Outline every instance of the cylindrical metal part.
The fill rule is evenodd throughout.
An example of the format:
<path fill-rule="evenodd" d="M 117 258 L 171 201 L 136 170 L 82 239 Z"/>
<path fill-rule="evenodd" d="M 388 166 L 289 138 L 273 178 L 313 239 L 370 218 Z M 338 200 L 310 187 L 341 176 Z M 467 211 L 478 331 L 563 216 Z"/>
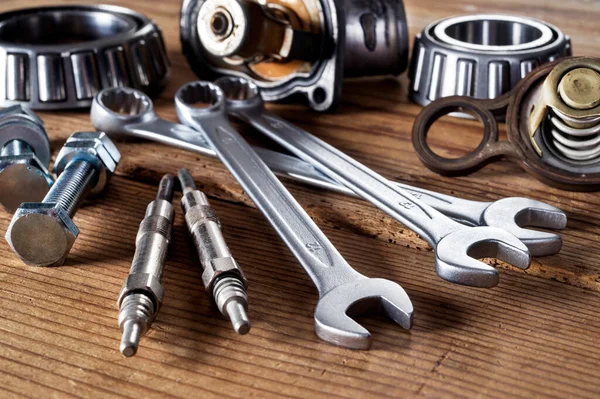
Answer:
<path fill-rule="evenodd" d="M 42 102 L 56 102 L 66 100 L 66 91 L 63 66 L 61 57 L 57 55 L 39 55 L 37 58 L 39 100 Z"/>
<path fill-rule="evenodd" d="M 3 146 L 0 150 L 0 156 L 13 156 L 20 155 L 28 153 L 33 153 L 33 149 L 25 142 L 21 140 L 16 139 L 9 142 Z"/>
<path fill-rule="evenodd" d="M 160 29 L 150 19 L 132 10 L 110 5 L 59 5 L 15 10 L 0 13 L 0 107 L 16 104 L 23 104 L 32 109 L 57 110 L 89 107 L 95 94 L 104 88 L 125 86 L 138 88 L 151 95 L 157 94 L 169 79 L 170 65 Z"/>
<path fill-rule="evenodd" d="M 571 54 L 570 38 L 551 24 L 527 17 L 504 15 L 468 15 L 447 18 L 432 23 L 416 36 L 409 75 L 411 80 L 410 97 L 416 103 L 426 105 L 439 98 L 460 95 L 483 99 L 493 99 L 507 92 L 531 71 L 540 65 Z"/>
<path fill-rule="evenodd" d="M 120 309 L 118 322 L 122 331 L 121 352 L 128 357 L 135 355 L 140 339 L 150 326 L 163 301 L 162 275 L 170 241 L 174 216 L 174 209 L 171 203 L 174 185 L 174 177 L 166 174 L 161 181 L 156 199 L 148 205 L 145 216 L 140 225 L 136 239 L 136 249 L 129 274 L 123 286 L 117 303 Z"/>
<path fill-rule="evenodd" d="M 98 176 L 96 169 L 94 165 L 84 160 L 75 160 L 68 164 L 68 165 L 47 194 L 43 201 L 45 203 L 54 203 L 64 211 L 69 217 L 73 217 L 82 201 L 83 201 L 91 189 L 96 183 Z"/>
<path fill-rule="evenodd" d="M 206 195 L 197 189 L 188 170 L 181 169 L 178 174 L 183 193 L 181 205 L 184 213 L 187 226 L 198 253 L 203 270 L 202 278 L 204 286 L 211 294 L 221 313 L 230 319 L 235 331 L 240 334 L 245 334 L 251 329 L 247 314 L 248 300 L 246 290 L 247 283 L 244 274 L 232 255 L 222 234 L 220 222 L 214 210 L 210 207 Z"/>

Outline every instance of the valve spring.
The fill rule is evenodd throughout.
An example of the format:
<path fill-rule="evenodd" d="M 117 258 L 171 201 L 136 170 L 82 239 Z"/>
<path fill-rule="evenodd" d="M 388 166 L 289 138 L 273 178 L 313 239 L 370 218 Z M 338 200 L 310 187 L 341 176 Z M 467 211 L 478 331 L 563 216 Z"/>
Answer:
<path fill-rule="evenodd" d="M 546 138 L 555 148 L 561 155 L 570 160 L 584 162 L 598 160 L 600 157 L 600 117 L 592 117 L 580 119 L 574 118 L 563 114 L 555 110 L 548 112 L 547 121 L 542 128 L 543 133 Z"/>

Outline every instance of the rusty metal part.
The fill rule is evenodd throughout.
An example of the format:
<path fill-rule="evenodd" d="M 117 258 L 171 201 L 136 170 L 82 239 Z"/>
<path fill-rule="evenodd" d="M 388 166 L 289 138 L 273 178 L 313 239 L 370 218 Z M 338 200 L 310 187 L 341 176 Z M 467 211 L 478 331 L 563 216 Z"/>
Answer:
<path fill-rule="evenodd" d="M 600 164 L 599 160 L 582 162 L 566 157 L 557 150 L 555 142 L 550 134 L 546 133 L 530 135 L 532 127 L 536 127 L 534 133 L 546 125 L 547 108 L 550 107 L 564 118 L 580 118 L 589 123 L 595 119 L 590 116 L 595 114 L 596 107 L 585 111 L 567 108 L 563 102 L 544 97 L 545 84 L 557 88 L 564 74 L 583 65 L 593 63 L 597 64 L 600 60 L 583 57 L 574 57 L 545 65 L 534 71 L 519 83 L 513 90 L 494 100 L 481 100 L 465 97 L 449 97 L 437 100 L 424 108 L 417 118 L 413 127 L 413 144 L 420 160 L 430 169 L 440 174 L 450 176 L 462 176 L 470 174 L 490 163 L 505 159 L 516 162 L 524 169 L 548 185 L 572 191 L 594 191 L 600 189 Z M 483 138 L 478 147 L 470 153 L 457 159 L 450 159 L 439 156 L 427 145 L 427 134 L 431 127 L 439 118 L 453 112 L 469 112 L 483 124 Z M 496 117 L 505 115 L 508 140 L 500 142 Z"/>
<path fill-rule="evenodd" d="M 266 101 L 278 101 L 298 93 L 304 95 L 312 109 L 323 111 L 329 109 L 339 102 L 341 94 L 341 83 L 344 76 L 398 75 L 406 69 L 408 62 L 408 33 L 402 0 L 382 0 L 366 2 L 362 0 L 346 0 L 342 8 L 336 0 L 268 0 L 264 1 L 242 0 L 184 0 L 180 20 L 182 48 L 193 70 L 200 78 L 234 75 L 253 80 L 261 89 Z"/>

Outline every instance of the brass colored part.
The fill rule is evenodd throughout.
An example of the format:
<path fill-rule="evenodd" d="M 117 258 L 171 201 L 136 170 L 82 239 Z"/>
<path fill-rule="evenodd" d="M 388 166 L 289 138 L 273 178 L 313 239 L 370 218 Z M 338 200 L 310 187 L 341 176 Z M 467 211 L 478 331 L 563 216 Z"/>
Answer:
<path fill-rule="evenodd" d="M 596 73 L 600 73 L 600 59 L 594 58 L 576 58 L 572 59 L 568 59 L 558 64 L 550 73 L 544 81 L 539 99 L 533 107 L 529 118 L 528 125 L 529 135 L 532 143 L 538 155 L 542 156 L 542 152 L 535 142 L 534 137 L 536 132 L 547 116 L 549 107 L 557 113 L 575 119 L 584 119 L 592 117 L 600 116 L 600 102 L 588 109 L 580 109 L 574 108 L 564 101 L 559 91 L 561 83 L 568 73 L 580 69 L 588 69 Z M 579 98 L 577 95 L 569 94 L 575 98 Z"/>
<path fill-rule="evenodd" d="M 321 22 L 319 14 L 319 10 L 318 1 L 312 0 L 267 0 L 266 3 L 267 8 L 272 9 L 276 15 L 280 15 L 288 21 L 293 29 L 303 30 L 317 34 L 321 32 Z M 248 65 L 249 69 L 262 79 L 270 81 L 276 81 L 291 75 L 295 73 L 309 71 L 312 63 L 300 60 L 288 60 L 282 61 L 266 60 Z"/>
<path fill-rule="evenodd" d="M 286 22 L 265 11 L 261 5 L 253 1 L 243 0 L 242 2 L 246 7 L 248 14 L 248 21 L 251 25 L 248 36 L 245 41 L 244 45 L 239 50 L 236 55 L 240 56 L 246 59 L 254 57 L 258 55 L 264 55 L 268 57 L 283 58 L 287 56 L 286 50 L 289 49 L 288 39 L 292 32 L 292 27 Z"/>
<path fill-rule="evenodd" d="M 587 110 L 600 105 L 600 74 L 592 69 L 586 68 L 578 68 L 570 71 L 564 75 L 559 84 L 559 93 L 561 98 L 566 104 L 572 108 L 580 110 Z"/>

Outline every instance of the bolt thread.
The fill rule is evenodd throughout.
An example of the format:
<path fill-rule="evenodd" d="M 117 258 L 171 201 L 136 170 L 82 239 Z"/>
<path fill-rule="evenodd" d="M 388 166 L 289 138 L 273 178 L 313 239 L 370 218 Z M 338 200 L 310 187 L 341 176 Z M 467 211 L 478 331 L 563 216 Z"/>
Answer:
<path fill-rule="evenodd" d="M 24 154 L 29 153 L 33 153 L 33 149 L 25 142 L 21 140 L 15 139 L 10 141 L 3 146 L 0 151 L 0 156 L 15 156 Z"/>
<path fill-rule="evenodd" d="M 236 332 L 243 335 L 249 331 L 250 327 L 250 323 L 247 315 L 248 299 L 246 289 L 243 283 L 239 278 L 230 276 L 220 278 L 216 281 L 213 287 L 213 296 L 216 304 L 221 313 L 230 320 Z"/>
<path fill-rule="evenodd" d="M 142 319 L 148 326 L 150 325 L 154 315 L 154 311 L 155 307 L 153 302 L 148 295 L 141 293 L 136 293 L 125 296 L 120 306 L 119 317 L 119 324 L 121 324 L 128 319 Z"/>
<path fill-rule="evenodd" d="M 127 357 L 133 356 L 137 351 L 140 339 L 148 329 L 152 322 L 155 311 L 155 307 L 150 297 L 142 293 L 137 293 L 126 296 L 123 300 L 120 307 L 118 322 L 122 332 L 122 338 L 120 347 L 120 351 Z"/>
<path fill-rule="evenodd" d="M 94 166 L 89 162 L 82 160 L 77 160 L 70 163 L 59 177 L 42 202 L 47 203 L 55 203 L 69 215 L 69 217 L 73 217 L 82 201 L 83 201 L 97 179 L 97 172 Z"/>

